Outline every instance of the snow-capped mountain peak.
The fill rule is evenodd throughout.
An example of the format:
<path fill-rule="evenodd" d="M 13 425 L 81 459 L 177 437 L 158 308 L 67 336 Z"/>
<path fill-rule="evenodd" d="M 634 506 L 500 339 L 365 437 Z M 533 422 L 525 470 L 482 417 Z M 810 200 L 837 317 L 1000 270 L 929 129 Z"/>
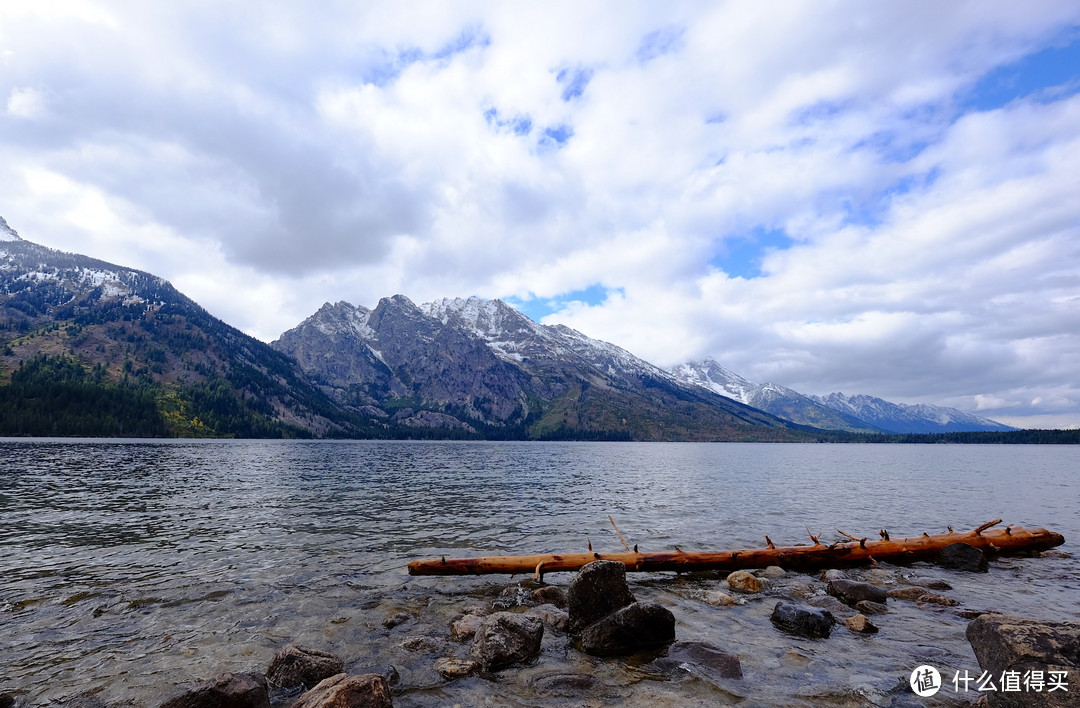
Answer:
<path fill-rule="evenodd" d="M 4 218 L 0 216 L 0 241 L 21 241 L 22 239 L 14 229 L 10 227 Z"/>

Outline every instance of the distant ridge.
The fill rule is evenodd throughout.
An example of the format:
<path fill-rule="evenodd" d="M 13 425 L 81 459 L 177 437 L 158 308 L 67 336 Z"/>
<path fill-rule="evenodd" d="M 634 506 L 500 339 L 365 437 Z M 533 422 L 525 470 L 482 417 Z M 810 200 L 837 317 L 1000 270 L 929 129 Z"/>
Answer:
<path fill-rule="evenodd" d="M 999 432 L 1016 430 L 997 422 L 952 408 L 921 404 L 915 405 L 890 402 L 866 395 L 848 396 L 838 393 L 825 396 L 808 396 L 776 384 L 755 384 L 727 369 L 713 359 L 687 362 L 674 368 L 672 373 L 682 381 L 703 387 L 791 421 L 817 428 L 855 432 L 901 433 Z"/>

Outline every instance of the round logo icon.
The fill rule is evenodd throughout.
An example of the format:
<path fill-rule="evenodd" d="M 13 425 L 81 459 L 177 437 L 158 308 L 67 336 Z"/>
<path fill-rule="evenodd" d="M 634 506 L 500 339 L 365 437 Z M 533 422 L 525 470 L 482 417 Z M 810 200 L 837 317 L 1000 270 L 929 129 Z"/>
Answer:
<path fill-rule="evenodd" d="M 910 677 L 910 685 L 914 693 L 921 697 L 927 697 L 935 695 L 941 689 L 941 676 L 937 669 L 928 665 L 923 665 L 916 668 L 912 673 Z"/>

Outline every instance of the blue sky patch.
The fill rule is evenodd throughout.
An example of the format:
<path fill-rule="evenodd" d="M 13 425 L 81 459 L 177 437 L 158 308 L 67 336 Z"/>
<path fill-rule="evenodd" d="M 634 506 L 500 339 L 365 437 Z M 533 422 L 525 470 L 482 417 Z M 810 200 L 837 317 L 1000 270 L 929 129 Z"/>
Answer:
<path fill-rule="evenodd" d="M 713 266 L 723 271 L 732 277 L 740 277 L 751 279 L 763 276 L 761 265 L 766 252 L 770 250 L 784 250 L 790 247 L 792 240 L 783 229 L 768 229 L 758 226 L 745 235 L 723 239 L 719 244 L 719 252 L 708 262 Z"/>
<path fill-rule="evenodd" d="M 1074 30 L 1065 42 L 1025 56 L 1012 63 L 997 67 L 982 77 L 961 99 L 961 108 L 965 111 L 988 111 L 1002 107 L 1017 99 L 1033 97 L 1045 100 L 1057 100 L 1076 94 L 1080 88 L 1080 32 Z M 1039 94 L 1061 86 L 1061 92 L 1051 92 L 1045 97 L 1040 98 Z"/>
<path fill-rule="evenodd" d="M 584 92 L 594 73 L 593 69 L 586 67 L 578 67 L 572 70 L 568 69 L 563 69 L 558 72 L 556 76 L 557 82 L 564 85 L 564 87 L 561 97 L 564 102 L 568 102 L 575 98 L 580 97 Z"/>
<path fill-rule="evenodd" d="M 524 299 L 516 297 L 503 298 L 505 302 L 511 305 L 520 312 L 536 322 L 540 322 L 542 318 L 562 310 L 571 302 L 582 302 L 591 306 L 599 305 L 606 301 L 612 294 L 625 295 L 623 288 L 607 288 L 598 283 L 585 288 L 561 294 L 553 298 L 538 298 Z"/>
<path fill-rule="evenodd" d="M 532 121 L 531 117 L 525 114 L 517 114 L 511 117 L 501 116 L 495 107 L 490 107 L 484 111 L 483 115 L 488 125 L 494 128 L 498 131 L 508 131 L 518 136 L 527 136 L 532 130 Z"/>
<path fill-rule="evenodd" d="M 643 37 L 641 43 L 636 51 L 635 56 L 640 63 L 644 64 L 660 56 L 680 50 L 684 45 L 683 38 L 686 31 L 684 27 L 670 25 L 649 33 Z"/>
<path fill-rule="evenodd" d="M 574 134 L 573 128 L 565 124 L 558 124 L 544 129 L 539 141 L 539 147 L 558 148 L 562 148 Z"/>
<path fill-rule="evenodd" d="M 491 38 L 481 25 L 470 25 L 444 45 L 430 54 L 417 47 L 404 47 L 393 53 L 379 46 L 373 50 L 374 58 L 361 72 L 362 82 L 380 87 L 392 84 L 409 66 L 422 61 L 438 61 L 445 65 L 455 56 L 476 47 L 485 48 L 491 44 Z"/>

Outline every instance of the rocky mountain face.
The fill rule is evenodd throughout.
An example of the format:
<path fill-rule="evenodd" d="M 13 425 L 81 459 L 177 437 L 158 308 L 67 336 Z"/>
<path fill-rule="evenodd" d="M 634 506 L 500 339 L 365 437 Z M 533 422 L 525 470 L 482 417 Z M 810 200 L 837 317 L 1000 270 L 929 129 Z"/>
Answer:
<path fill-rule="evenodd" d="M 770 415 L 684 382 L 612 344 L 597 341 L 566 327 L 539 325 L 499 300 L 445 299 L 418 306 L 402 295 L 382 299 L 373 310 L 347 303 L 327 304 L 295 328 L 285 333 L 270 346 L 297 359 L 304 371 L 339 402 L 408 426 L 442 425 L 494 437 L 523 438 L 588 438 L 645 440 L 796 439 L 807 434 Z"/>
<path fill-rule="evenodd" d="M 921 404 L 894 403 L 867 395 L 846 396 L 841 393 L 832 393 L 827 396 L 813 396 L 814 400 L 835 410 L 855 416 L 864 421 L 896 433 L 932 433 L 1016 430 L 1015 428 L 953 408 Z"/>
<path fill-rule="evenodd" d="M 57 434 L 74 434 L 57 421 L 79 421 L 76 430 L 92 434 L 146 434 L 255 436 L 356 434 L 369 426 L 358 413 L 347 411 L 312 385 L 293 360 L 218 320 L 159 277 L 77 254 L 64 253 L 26 241 L 0 218 L 0 383 L 4 383 L 0 422 L 4 434 L 51 434 L 46 427 L 51 424 Z M 116 400 L 113 422 L 93 421 L 103 415 L 93 409 L 93 400 Z M 46 400 L 51 401 L 51 409 L 34 412 Z"/>
<path fill-rule="evenodd" d="M 928 405 L 897 404 L 864 395 L 848 397 L 836 392 L 825 397 L 804 395 L 793 390 L 776 384 L 756 384 L 732 372 L 712 359 L 685 363 L 671 372 L 682 381 L 700 386 L 770 413 L 782 419 L 817 428 L 864 433 L 933 433 L 1013 430 L 1008 426 L 955 409 Z"/>

